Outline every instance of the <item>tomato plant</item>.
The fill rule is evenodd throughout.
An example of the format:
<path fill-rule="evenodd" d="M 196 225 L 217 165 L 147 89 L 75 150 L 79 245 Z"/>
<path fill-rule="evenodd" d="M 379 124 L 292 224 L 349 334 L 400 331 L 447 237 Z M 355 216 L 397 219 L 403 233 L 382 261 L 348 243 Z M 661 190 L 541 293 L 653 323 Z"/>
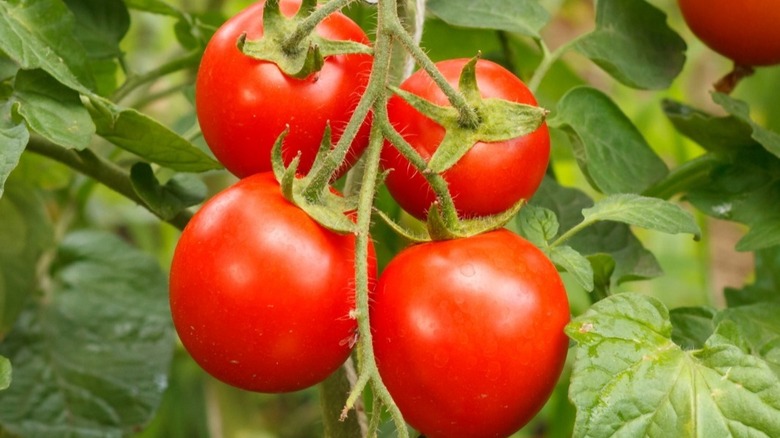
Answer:
<path fill-rule="evenodd" d="M 547 127 L 543 125 L 535 131 L 525 136 L 500 142 L 478 142 L 452 167 L 443 173 L 460 215 L 464 217 L 485 216 L 502 212 L 521 200 L 530 198 L 540 184 L 549 160 L 550 142 Z M 389 191 L 402 207 L 415 217 L 424 218 L 436 197 L 423 176 L 391 145 L 387 144 L 383 151 L 383 167 L 392 170 L 386 181 Z M 422 114 L 397 95 L 388 101 L 388 114 L 391 122 L 422 157 L 429 160 L 445 136 L 445 129 L 430 118 Z M 521 80 L 504 68 L 486 59 L 477 62 L 477 84 L 482 97 L 507 99 L 514 102 L 537 105 L 534 96 Z M 419 70 L 403 82 L 400 88 L 439 105 L 448 105 L 447 97 L 424 70 Z M 451 85 L 456 85 L 467 59 L 454 59 L 440 62 L 435 65 Z"/>
<path fill-rule="evenodd" d="M 755 0 L 732 4 L 665 1 L 279 0 L 0 0 L 0 436 L 124 436 L 138 438 L 225 435 L 417 438 L 415 427 L 426 436 L 595 437 L 780 436 L 780 323 L 780 184 L 780 67 L 777 63 L 777 9 Z M 709 25 L 736 66 L 710 90 L 722 56 L 686 43 L 680 6 Z"/>
<path fill-rule="evenodd" d="M 278 136 L 289 126 L 289 132 L 284 141 L 284 156 L 287 164 L 301 151 L 300 172 L 307 173 L 319 148 L 327 123 L 333 128 L 333 136 L 336 141 L 345 127 L 367 83 L 371 66 L 371 56 L 360 54 L 326 56 L 322 69 L 301 79 L 288 76 L 272 62 L 255 59 L 241 52 L 237 46 L 238 38 L 245 34 L 247 39 L 257 39 L 263 36 L 263 2 L 257 2 L 234 16 L 220 27 L 210 40 L 201 60 L 196 83 L 197 115 L 204 138 L 217 159 L 236 176 L 243 177 L 256 173 L 270 170 L 270 151 Z M 368 43 L 368 39 L 360 27 L 340 13 L 334 13 L 321 22 L 316 29 L 317 34 L 328 39 Z M 367 142 L 367 124 L 354 141 L 346 162 L 341 168 L 342 174 L 358 159 Z M 285 0 L 280 3 L 283 14 L 290 16 L 300 8 L 300 1 Z"/>
<path fill-rule="evenodd" d="M 743 66 L 764 66 L 780 63 L 780 11 L 775 1 L 769 0 L 749 0 L 737 3 L 721 0 L 712 1 L 700 0 L 677 0 L 686 22 L 695 35 L 713 50 Z"/>
<path fill-rule="evenodd" d="M 205 370 L 221 380 L 243 389 L 266 392 L 295 391 L 319 383 L 343 363 L 351 351 L 356 335 L 356 323 L 351 314 L 354 308 L 354 293 L 351 287 L 354 275 L 354 236 L 336 234 L 321 227 L 302 211 L 284 199 L 272 174 L 264 173 L 246 178 L 215 196 L 195 215 L 183 232 L 176 248 L 171 267 L 170 302 L 173 320 L 180 338 L 190 354 Z"/>
<path fill-rule="evenodd" d="M 569 320 L 569 307 L 565 289 L 556 269 L 543 253 L 528 241 L 505 229 L 467 238 L 423 244 L 408 248 L 393 258 L 381 275 L 372 299 L 371 318 L 377 364 L 383 380 L 407 421 L 427 437 L 502 437 L 510 435 L 530 420 L 547 400 L 560 375 L 568 349 L 568 340 L 562 330 Z"/>

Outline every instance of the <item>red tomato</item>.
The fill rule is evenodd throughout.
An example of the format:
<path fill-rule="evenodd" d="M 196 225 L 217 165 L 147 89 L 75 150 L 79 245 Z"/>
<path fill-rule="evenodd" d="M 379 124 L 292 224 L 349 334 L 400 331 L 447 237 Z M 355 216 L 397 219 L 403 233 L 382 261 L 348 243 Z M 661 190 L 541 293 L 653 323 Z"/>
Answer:
<path fill-rule="evenodd" d="M 264 392 L 281 392 L 298 390 L 320 382 L 340 366 L 349 355 L 357 330 L 356 321 L 348 315 L 354 307 L 354 235 L 338 235 L 322 227 L 301 210 L 283 198 L 278 184 L 269 172 L 246 178 L 210 199 L 194 216 L 181 235 L 172 262 L 170 282 L 170 304 L 176 330 L 189 353 L 208 373 L 225 382 L 243 389 Z M 372 283 L 376 268 L 372 249 L 370 268 Z"/>
<path fill-rule="evenodd" d="M 270 151 L 276 139 L 289 123 L 290 131 L 284 142 L 284 159 L 288 164 L 300 149 L 302 153 L 299 171 L 305 174 L 310 168 L 322 139 L 326 123 L 331 122 L 334 142 L 338 140 L 355 108 L 367 84 L 372 62 L 372 56 L 359 54 L 328 56 L 321 70 L 304 79 L 297 79 L 284 75 L 275 64 L 250 58 L 239 51 L 235 44 L 241 34 L 246 33 L 249 40 L 263 36 L 262 10 L 264 2 L 259 2 L 242 11 L 219 28 L 206 47 L 198 72 L 196 84 L 196 106 L 198 119 L 206 142 L 218 160 L 231 172 L 239 177 L 270 170 Z M 317 35 L 334 40 L 346 40 L 369 43 L 365 33 L 347 17 L 335 12 L 316 27 Z M 347 171 L 367 145 L 368 128 L 365 123 L 352 145 L 342 172 Z M 282 12 L 289 17 L 299 9 L 300 0 L 283 0 L 281 4 Z"/>
<path fill-rule="evenodd" d="M 521 428 L 538 412 L 550 395 L 559 377 L 567 354 L 568 340 L 563 330 L 569 319 L 569 306 L 563 284 L 554 266 L 541 251 L 524 239 L 506 230 L 499 230 L 467 238 L 422 244 L 405 249 L 391 261 L 381 275 L 372 299 L 370 315 L 376 359 L 381 377 L 408 423 L 429 438 L 504 437 Z"/>
<path fill-rule="evenodd" d="M 742 0 L 738 2 L 731 0 L 678 0 L 683 16 L 693 33 L 712 49 L 742 66 L 762 66 L 780 63 L 780 4 L 775 0 Z"/>
<path fill-rule="evenodd" d="M 455 165 L 443 173 L 459 213 L 463 217 L 485 216 L 503 212 L 520 200 L 530 198 L 541 183 L 549 160 L 550 146 L 548 128 L 544 125 L 531 134 L 504 142 L 490 143 L 479 142 Z M 423 220 L 436 197 L 427 182 L 389 142 L 383 150 L 383 168 L 393 168 L 386 181 L 390 193 L 406 211 Z M 411 145 L 428 161 L 445 135 L 443 127 L 420 113 L 398 96 L 389 99 L 388 110 L 390 121 Z M 534 97 L 522 81 L 506 69 L 490 61 L 479 60 L 477 66 L 477 81 L 482 97 L 499 98 L 521 103 L 536 105 Z M 400 88 L 413 93 L 439 105 L 449 105 L 448 100 L 425 71 L 420 70 L 404 81 Z M 469 60 L 455 59 L 436 63 L 437 67 L 453 86 L 457 85 L 462 68 Z"/>

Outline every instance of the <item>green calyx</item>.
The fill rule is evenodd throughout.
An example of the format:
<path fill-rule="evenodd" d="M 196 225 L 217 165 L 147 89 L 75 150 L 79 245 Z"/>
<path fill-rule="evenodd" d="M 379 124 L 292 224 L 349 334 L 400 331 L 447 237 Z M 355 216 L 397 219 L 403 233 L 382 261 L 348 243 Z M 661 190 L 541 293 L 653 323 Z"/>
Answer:
<path fill-rule="evenodd" d="M 300 159 L 300 151 L 288 166 L 283 165 L 282 147 L 283 141 L 288 132 L 287 128 L 277 139 L 272 150 L 272 166 L 275 177 L 280 184 L 283 196 L 289 201 L 303 210 L 323 227 L 338 233 L 354 233 L 357 229 L 356 224 L 346 215 L 356 209 L 357 205 L 355 199 L 342 197 L 330 190 L 329 181 L 309 175 L 301 176 L 296 173 Z M 315 160 L 315 168 L 331 148 L 331 134 L 329 125 L 325 131 L 321 147 Z"/>
<path fill-rule="evenodd" d="M 282 14 L 278 0 L 267 0 L 263 10 L 263 37 L 256 40 L 249 40 L 244 33 L 237 42 L 238 48 L 246 55 L 256 59 L 274 62 L 286 75 L 300 79 L 305 78 L 321 69 L 327 56 L 347 54 L 372 54 L 372 48 L 357 42 L 325 39 L 313 32 L 317 21 L 326 17 L 316 15 L 317 0 L 303 0 L 300 9 L 293 17 L 287 18 Z"/>
<path fill-rule="evenodd" d="M 377 213 L 388 225 L 395 232 L 411 242 L 417 243 L 464 238 L 502 228 L 514 217 L 526 203 L 525 199 L 521 200 L 507 210 L 496 215 L 474 218 L 450 220 L 448 216 L 443 214 L 440 204 L 436 203 L 429 209 L 426 224 L 426 232 L 416 232 L 403 227 L 381 211 Z"/>
<path fill-rule="evenodd" d="M 542 125 L 548 113 L 544 108 L 495 98 L 482 98 L 477 85 L 476 74 L 477 56 L 464 67 L 459 80 L 459 89 L 468 104 L 477 114 L 477 123 L 469 122 L 462 112 L 451 106 L 439 106 L 418 96 L 395 87 L 390 89 L 402 98 L 418 111 L 445 128 L 445 136 L 428 163 L 427 171 L 438 173 L 444 172 L 456 163 L 478 142 L 499 142 L 516 138 L 532 133 Z"/>

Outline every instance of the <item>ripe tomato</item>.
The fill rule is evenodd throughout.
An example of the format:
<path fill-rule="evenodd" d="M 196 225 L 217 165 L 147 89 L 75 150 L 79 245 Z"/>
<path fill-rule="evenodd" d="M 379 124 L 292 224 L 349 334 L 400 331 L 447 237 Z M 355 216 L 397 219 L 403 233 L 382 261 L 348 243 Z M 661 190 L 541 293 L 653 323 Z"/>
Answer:
<path fill-rule="evenodd" d="M 737 2 L 726 0 L 677 0 L 684 18 L 693 33 L 712 49 L 743 66 L 758 66 L 771 65 L 780 63 L 780 4 L 775 0 L 744 0 Z"/>
<path fill-rule="evenodd" d="M 302 389 L 322 381 L 345 361 L 350 352 L 357 328 L 356 321 L 348 315 L 354 307 L 354 235 L 338 235 L 322 227 L 301 210 L 283 198 L 278 184 L 269 172 L 246 178 L 210 199 L 194 216 L 181 235 L 172 262 L 170 282 L 170 304 L 175 327 L 184 345 L 196 362 L 216 378 L 243 389 L 264 392 L 282 392 Z M 371 275 L 376 275 L 373 254 L 369 262 Z"/>
<path fill-rule="evenodd" d="M 463 217 L 485 216 L 505 211 L 521 199 L 530 198 L 541 183 L 549 160 L 550 148 L 549 133 L 545 124 L 529 135 L 502 142 L 490 143 L 479 142 L 455 165 L 443 173 L 459 213 Z M 390 192 L 402 208 L 417 218 L 424 219 L 436 197 L 427 182 L 389 142 L 382 151 L 383 167 L 394 169 L 387 178 L 386 183 Z M 391 122 L 410 144 L 428 161 L 444 137 L 445 131 L 440 125 L 420 113 L 398 96 L 389 99 L 388 114 Z M 500 98 L 516 102 L 536 105 L 536 101 L 528 88 L 513 74 L 496 63 L 479 59 L 477 66 L 477 83 L 483 97 Z M 419 70 L 403 82 L 400 88 L 413 93 L 439 105 L 449 105 L 448 100 L 425 71 Z M 469 60 L 455 59 L 436 63 L 437 67 L 453 86 L 457 85 L 462 68 Z"/>
<path fill-rule="evenodd" d="M 422 244 L 408 248 L 394 258 L 381 275 L 372 299 L 370 316 L 376 360 L 381 377 L 407 421 L 428 438 L 489 437 L 505 437 L 522 427 L 538 412 L 549 396 L 561 372 L 567 352 L 568 341 L 563 329 L 569 318 L 568 300 L 561 280 L 554 266 L 543 253 L 526 240 L 506 230 L 498 230 L 468 238 Z"/>
<path fill-rule="evenodd" d="M 218 29 L 206 47 L 199 69 L 196 82 L 196 111 L 204 138 L 218 160 L 231 172 L 240 178 L 270 169 L 270 151 L 276 139 L 289 123 L 290 131 L 284 142 L 284 156 L 287 164 L 294 158 L 298 150 L 302 151 L 299 171 L 305 174 L 310 168 L 323 136 L 325 126 L 328 121 L 333 129 L 334 142 L 338 140 L 355 108 L 367 83 L 372 63 L 372 56 L 359 54 L 328 56 L 321 70 L 304 79 L 298 79 L 286 76 L 275 64 L 250 58 L 239 51 L 235 43 L 241 34 L 246 33 L 248 39 L 256 39 L 263 35 L 262 11 L 264 2 L 259 2 L 238 13 Z M 334 40 L 346 40 L 369 43 L 365 34 L 350 18 L 335 12 L 316 27 L 317 35 Z M 347 171 L 367 145 L 368 128 L 364 125 L 352 145 L 342 172 Z M 301 6 L 299 0 L 282 0 L 281 4 L 282 12 L 289 17 Z"/>

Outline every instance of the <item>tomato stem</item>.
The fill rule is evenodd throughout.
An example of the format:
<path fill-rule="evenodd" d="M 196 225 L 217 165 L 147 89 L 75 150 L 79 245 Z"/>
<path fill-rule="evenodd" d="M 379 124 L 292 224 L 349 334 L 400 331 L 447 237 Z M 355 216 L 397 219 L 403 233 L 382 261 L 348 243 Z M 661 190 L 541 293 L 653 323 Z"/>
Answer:
<path fill-rule="evenodd" d="M 572 48 L 585 35 L 581 35 L 563 44 L 553 51 L 552 52 L 543 40 L 538 40 L 537 42 L 542 52 L 543 57 L 542 60 L 535 70 L 533 75 L 527 84 L 528 87 L 535 95 L 542 81 L 554 64 L 561 58 L 564 53 Z"/>
<path fill-rule="evenodd" d="M 458 123 L 461 127 L 473 129 L 480 125 L 480 118 L 475 108 L 468 103 L 464 95 L 448 83 L 446 79 L 436 67 L 435 64 L 419 46 L 404 28 L 398 19 L 394 16 L 395 19 L 388 27 L 386 31 L 392 34 L 404 47 L 412 57 L 417 64 L 429 74 L 432 79 L 447 97 L 452 106 L 458 110 L 459 116 Z"/>
<path fill-rule="evenodd" d="M 152 70 L 142 74 L 129 76 L 125 82 L 113 93 L 111 100 L 118 102 L 142 85 L 149 83 L 174 72 L 197 66 L 200 61 L 202 54 L 202 50 L 196 50 L 174 59 Z"/>
<path fill-rule="evenodd" d="M 284 52 L 288 53 L 296 51 L 301 42 L 314 32 L 315 27 L 328 16 L 357 0 L 331 0 L 315 10 L 298 24 L 295 29 L 282 43 L 282 48 Z"/>
<path fill-rule="evenodd" d="M 161 217 L 151 209 L 147 205 L 136 193 L 132 185 L 129 173 L 107 160 L 95 154 L 91 150 L 87 149 L 80 151 L 64 148 L 43 138 L 33 134 L 27 146 L 27 150 L 61 163 L 97 181 L 130 200 L 140 205 L 178 229 L 182 231 L 192 217 L 192 213 L 185 209 L 172 218 L 166 219 Z"/>
<path fill-rule="evenodd" d="M 746 66 L 735 63 L 732 70 L 716 82 L 714 86 L 715 91 L 725 94 L 730 95 L 739 83 L 745 78 L 754 75 L 755 71 L 751 66 Z"/>

